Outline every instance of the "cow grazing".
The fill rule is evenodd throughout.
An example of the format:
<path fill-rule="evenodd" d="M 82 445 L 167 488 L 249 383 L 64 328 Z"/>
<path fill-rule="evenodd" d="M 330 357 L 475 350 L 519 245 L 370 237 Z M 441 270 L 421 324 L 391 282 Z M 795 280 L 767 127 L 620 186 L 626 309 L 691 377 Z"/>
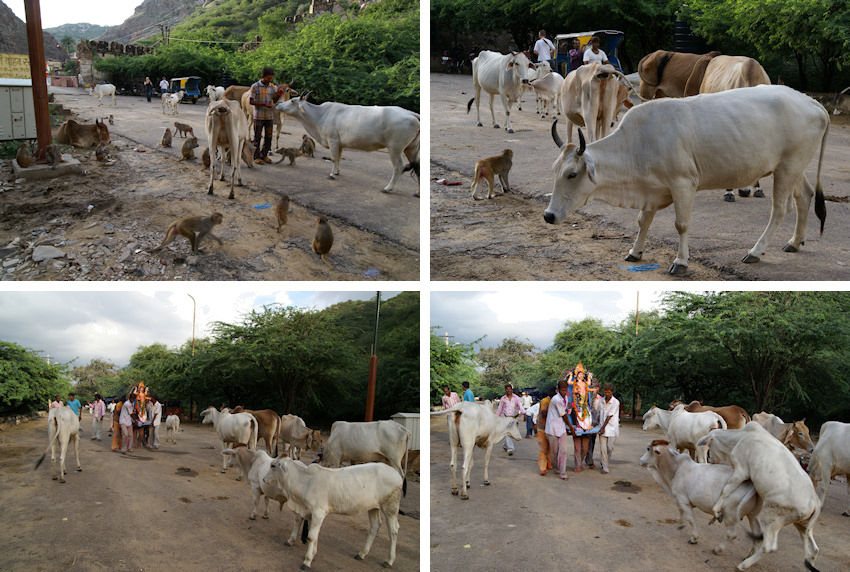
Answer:
<path fill-rule="evenodd" d="M 723 417 L 727 429 L 742 429 L 751 419 L 745 410 L 739 406 L 733 405 L 719 407 L 707 406 L 702 405 L 699 401 L 693 401 L 684 406 L 686 411 L 691 412 L 713 411 Z M 680 403 L 684 405 L 683 402 L 677 400 L 671 403 L 671 409 Z"/>
<path fill-rule="evenodd" d="M 771 217 L 763 233 L 742 261 L 746 263 L 758 262 L 776 229 L 786 215 L 793 197 L 797 213 L 795 231 L 783 250 L 796 253 L 804 240 L 809 204 L 815 194 L 815 212 L 820 219 L 822 233 L 826 212 L 820 176 L 829 124 L 828 112 L 818 102 L 788 87 L 763 85 L 680 99 L 661 99 L 638 105 L 625 114 L 618 128 L 606 137 L 586 146 L 582 135 L 580 146 L 564 145 L 553 124 L 552 135 L 561 152 L 553 165 L 555 178 L 553 194 L 544 215 L 545 223 L 562 223 L 569 214 L 595 197 L 615 206 L 641 209 L 638 218 L 639 232 L 626 260 L 637 261 L 642 257 L 647 233 L 656 211 L 673 204 L 676 216 L 675 225 L 680 237 L 677 255 L 670 269 L 671 274 L 683 274 L 689 265 L 688 234 L 694 195 L 699 190 L 745 186 L 770 173 L 774 174 L 774 184 Z M 804 171 L 819 143 L 821 147 L 815 190 L 806 178 Z"/>
<path fill-rule="evenodd" d="M 790 423 L 784 423 L 780 417 L 764 412 L 760 412 L 752 416 L 752 420 L 764 427 L 767 431 L 786 446 L 792 453 L 796 450 L 801 450 L 810 453 L 814 450 L 814 444 L 811 439 L 808 427 L 805 424 L 805 419 Z"/>
<path fill-rule="evenodd" d="M 114 85 L 107 83 L 104 84 L 100 84 L 89 88 L 89 92 L 90 96 L 97 97 L 99 106 L 102 105 L 102 98 L 105 96 L 111 96 L 113 106 L 118 106 L 115 97 L 115 93 L 116 89 Z"/>
<path fill-rule="evenodd" d="M 96 146 L 101 143 L 110 144 L 109 130 L 106 124 L 95 119 L 95 124 L 82 124 L 72 119 L 68 119 L 61 124 L 57 132 L 56 139 L 58 143 L 69 144 L 75 147 L 89 147 Z"/>
<path fill-rule="evenodd" d="M 346 148 L 369 151 L 387 148 L 393 167 L 393 174 L 384 192 L 391 192 L 404 168 L 403 157 L 406 156 L 415 174 L 419 177 L 420 147 L 420 115 L 398 106 L 368 106 L 350 105 L 334 102 L 326 102 L 318 105 L 307 102 L 308 93 L 302 96 L 278 102 L 274 108 L 300 121 L 308 134 L 322 145 L 330 149 L 333 165 L 329 178 L 333 179 L 340 173 L 339 166 L 342 150 Z M 418 185 L 415 196 L 419 196 Z"/>
<path fill-rule="evenodd" d="M 321 451 L 322 447 L 322 438 L 320 430 L 309 429 L 301 418 L 292 414 L 287 414 L 280 417 L 280 439 L 284 445 L 284 453 L 288 452 L 289 456 L 297 460 L 301 458 L 303 450 Z"/>
<path fill-rule="evenodd" d="M 60 469 L 58 475 L 59 483 L 65 483 L 65 460 L 69 442 L 73 441 L 77 472 L 82 471 L 79 459 L 79 436 L 80 426 L 78 417 L 69 406 L 65 405 L 50 409 L 48 417 L 48 436 L 49 442 L 48 446 L 51 456 L 53 481 L 57 479 L 56 462 L 56 446 L 58 441 L 60 449 Z M 36 464 L 35 468 L 39 467 L 46 455 L 46 450 Z"/>
<path fill-rule="evenodd" d="M 209 101 L 211 102 L 220 100 L 224 98 L 225 87 L 208 85 L 205 90 L 208 96 Z"/>
<path fill-rule="evenodd" d="M 680 528 L 690 527 L 691 533 L 690 544 L 697 544 L 699 538 L 693 511 L 694 507 L 712 516 L 713 506 L 733 472 L 731 467 L 724 465 L 696 463 L 687 455 L 671 450 L 666 440 L 654 440 L 647 448 L 646 452 L 640 459 L 640 465 L 646 467 L 657 483 L 674 501 L 679 511 Z M 722 507 L 725 520 L 726 537 L 712 552 L 718 554 L 723 552 L 728 541 L 733 540 L 736 536 L 736 526 L 744 515 L 748 518 L 753 535 L 757 537 L 761 535 L 761 529 L 757 517 L 763 506 L 751 483 L 743 483 L 729 495 Z"/>
<path fill-rule="evenodd" d="M 244 411 L 253 415 L 258 423 L 258 441 L 261 437 L 265 442 L 268 453 L 273 456 L 277 456 L 278 452 L 278 446 L 277 446 L 280 429 L 280 418 L 275 411 L 270 409 L 260 410 L 250 410 L 244 409 L 239 405 L 230 412 L 233 413 L 240 413 Z"/>
<path fill-rule="evenodd" d="M 484 462 L 484 484 L 489 486 L 489 461 L 493 446 L 507 435 L 518 441 L 523 440 L 520 428 L 521 421 L 519 417 L 515 418 L 498 417 L 491 406 L 490 401 L 480 404 L 469 402 L 462 402 L 446 410 L 434 414 L 448 414 L 449 443 L 451 448 L 452 494 L 457 496 L 458 490 L 456 474 L 458 446 L 462 447 L 463 451 L 460 498 L 466 501 L 469 497 L 467 493 L 473 461 L 473 451 L 475 446 L 485 449 Z"/>
<path fill-rule="evenodd" d="M 737 570 L 745 570 L 757 562 L 766 554 L 777 551 L 779 531 L 788 524 L 794 524 L 804 543 L 806 568 L 812 570 L 818 549 L 812 534 L 814 525 L 820 513 L 820 503 L 811 481 L 792 454 L 777 440 L 756 422 L 751 421 L 741 430 L 715 430 L 699 441 L 701 445 L 709 446 L 713 458 L 716 450 L 719 456 L 727 458 L 733 468 L 733 472 L 711 510 L 718 520 L 722 520 L 722 507 L 732 493 L 749 479 L 764 503 L 759 519 L 764 533 L 751 555 L 738 565 Z"/>
<path fill-rule="evenodd" d="M 560 106 L 568 121 L 568 142 L 572 142 L 572 125 L 586 126 L 590 142 L 603 138 L 610 132 L 619 111 L 627 99 L 631 85 L 623 74 L 610 65 L 602 65 L 598 61 L 581 66 L 569 74 L 561 84 L 558 96 Z M 617 78 L 622 78 L 627 84 L 621 83 Z"/>
<path fill-rule="evenodd" d="M 848 498 L 850 498 L 850 424 L 833 421 L 828 421 L 822 425 L 818 442 L 814 449 L 808 468 L 808 472 L 816 486 L 817 493 L 822 507 L 830 480 L 838 474 L 844 474 L 848 491 Z M 848 502 L 848 508 L 843 512 L 843 516 L 850 516 L 850 502 Z"/>
<path fill-rule="evenodd" d="M 270 469 L 263 480 L 268 485 L 279 486 L 296 516 L 296 522 L 291 535 L 285 544 L 292 546 L 305 519 L 310 523 L 306 553 L 301 569 L 309 569 L 317 549 L 317 540 L 324 518 L 330 514 L 354 515 L 367 511 L 370 523 L 369 533 L 363 548 L 356 556 L 357 561 L 366 557 L 381 524 L 381 512 L 386 520 L 390 543 L 389 559 L 383 565 L 390 568 L 395 560 L 397 535 L 399 526 L 398 519 L 399 507 L 402 495 L 402 479 L 396 471 L 380 463 L 369 463 L 337 469 L 330 469 L 314 464 L 308 466 L 283 456 L 272 461 Z"/>
<path fill-rule="evenodd" d="M 469 101 L 467 107 L 467 113 L 469 113 L 472 103 L 476 102 L 477 120 L 477 125 L 482 126 L 480 118 L 481 89 L 490 94 L 490 110 L 494 128 L 500 128 L 496 122 L 493 107 L 493 100 L 496 93 L 500 96 L 506 115 L 506 129 L 508 133 L 514 133 L 510 121 L 510 111 L 513 104 L 519 100 L 522 85 L 528 81 L 529 65 L 528 58 L 521 52 L 504 55 L 498 52 L 482 51 L 472 62 L 473 89 L 475 94 L 474 98 Z"/>
<path fill-rule="evenodd" d="M 687 449 L 692 457 L 704 464 L 707 460 L 707 449 L 703 447 L 697 447 L 697 443 L 700 439 L 711 431 L 717 429 L 726 429 L 726 424 L 722 417 L 716 413 L 710 411 L 695 413 L 689 412 L 684 409 L 684 405 L 679 404 L 671 411 L 666 411 L 654 406 L 643 415 L 644 423 L 642 430 L 646 431 L 659 426 L 665 433 L 672 447 L 680 451 Z"/>
<path fill-rule="evenodd" d="M 176 415 L 172 414 L 167 416 L 165 424 L 166 426 L 166 442 L 170 439 L 172 443 L 176 445 L 176 438 L 177 434 L 180 430 L 180 418 Z"/>
<path fill-rule="evenodd" d="M 246 136 L 247 128 L 244 115 L 239 107 L 239 103 L 228 99 L 224 99 L 210 104 L 207 110 L 205 122 L 205 127 L 210 157 L 215 157 L 217 148 L 222 147 L 222 159 L 227 148 L 236 148 L 231 158 L 231 187 L 229 199 L 234 199 L 234 184 L 242 185 L 241 178 L 241 162 L 237 158 L 242 156 L 246 142 Z M 207 194 L 213 194 L 213 183 L 215 172 L 216 161 L 212 160 L 210 167 L 210 180 Z M 220 180 L 224 181 L 224 159 L 222 163 Z"/>
<path fill-rule="evenodd" d="M 221 441 L 222 451 L 237 443 L 247 443 L 250 450 L 256 450 L 257 436 L 257 422 L 253 415 L 246 413 L 231 414 L 226 408 L 221 411 L 212 406 L 201 412 L 202 423 L 212 423 Z M 222 461 L 222 473 L 226 473 L 227 463 L 226 456 Z M 242 480 L 240 475 L 237 480 Z"/>
<path fill-rule="evenodd" d="M 721 53 L 715 51 L 707 54 L 693 54 L 672 52 L 660 50 L 647 55 L 641 59 L 638 66 L 638 72 L 640 79 L 640 95 L 642 99 L 647 100 L 662 97 L 685 97 L 688 84 L 700 86 L 705 70 L 705 64 Z"/>
<path fill-rule="evenodd" d="M 534 89 L 537 101 L 537 112 L 543 119 L 548 115 L 554 115 L 560 113 L 560 106 L 558 100 L 560 89 L 565 77 L 555 72 L 551 72 L 538 79 L 529 80 L 529 85 Z"/>
<path fill-rule="evenodd" d="M 250 451 L 244 443 L 238 443 L 231 449 L 224 449 L 221 454 L 227 457 L 234 458 L 240 469 L 241 474 L 246 475 L 246 481 L 251 488 L 253 493 L 254 509 L 249 519 L 256 520 L 260 500 L 263 496 L 265 503 L 262 519 L 269 519 L 268 506 L 271 499 L 279 502 L 281 511 L 287 498 L 279 486 L 265 483 L 264 480 L 271 467 L 272 459 L 266 452 L 261 450 L 255 451 Z"/>
<path fill-rule="evenodd" d="M 330 435 L 322 453 L 322 466 L 339 467 L 345 460 L 352 463 L 385 462 L 395 469 L 403 479 L 404 490 L 406 494 L 406 480 L 410 434 L 405 427 L 394 421 L 385 420 L 369 422 L 355 422 L 337 421 L 333 423 Z M 404 467 L 401 466 L 404 458 Z"/>

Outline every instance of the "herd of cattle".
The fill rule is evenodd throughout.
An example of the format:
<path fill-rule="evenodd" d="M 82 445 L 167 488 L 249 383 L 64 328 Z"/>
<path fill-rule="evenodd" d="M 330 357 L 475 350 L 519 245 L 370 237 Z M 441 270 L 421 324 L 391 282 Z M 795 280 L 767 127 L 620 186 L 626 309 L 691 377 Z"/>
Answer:
<path fill-rule="evenodd" d="M 493 127 L 499 128 L 493 108 L 493 97 L 500 96 L 506 116 L 505 128 L 512 134 L 511 109 L 528 86 L 535 91 L 544 117 L 551 106 L 566 117 L 568 128 L 567 144 L 562 141 L 553 122 L 550 133 L 560 151 L 553 165 L 554 190 L 543 220 L 554 225 L 594 198 L 615 206 L 639 209 L 639 233 L 625 260 L 638 261 L 642 257 L 647 231 L 656 212 L 673 204 L 680 239 L 678 253 L 670 268 L 670 274 L 683 274 L 688 268 L 688 232 L 695 192 L 710 189 L 726 189 L 726 201 L 735 201 L 731 189 L 756 186 L 761 178 L 774 174 L 771 216 L 764 232 L 743 260 L 746 264 L 760 261 L 774 232 L 790 210 L 792 199 L 798 215 L 794 233 L 782 250 L 796 253 L 804 241 L 808 211 L 813 196 L 822 235 L 826 211 L 820 176 L 829 128 L 829 115 L 819 102 L 786 86 L 774 85 L 756 59 L 721 55 L 717 52 L 701 55 L 657 51 L 641 59 L 638 72 L 626 77 L 609 64 L 589 63 L 569 73 L 566 78 L 550 70 L 547 62 L 532 64 L 523 53 L 502 54 L 484 50 L 472 61 L 473 95 L 467 106 L 467 114 L 475 102 L 480 127 L 481 90 L 489 94 Z M 819 145 L 821 149 L 814 188 L 803 173 Z M 579 145 L 572 144 L 572 124 L 579 127 Z M 611 131 L 622 108 L 628 108 L 617 128 Z"/>
<path fill-rule="evenodd" d="M 805 566 L 811 570 L 818 550 L 812 534 L 813 525 L 821 512 L 830 478 L 843 474 L 848 480 L 848 500 L 850 496 L 850 424 L 830 421 L 823 424 L 817 444 L 813 443 L 804 420 L 787 423 L 775 415 L 763 412 L 750 416 L 739 406 L 709 407 L 695 401 L 688 404 L 673 402 L 669 411 L 654 406 L 644 414 L 643 431 L 660 428 L 666 439 L 653 440 L 640 460 L 663 490 L 672 498 L 678 508 L 681 525 L 691 530 L 690 544 L 696 544 L 698 536 L 692 508 L 698 508 L 726 525 L 726 539 L 713 550 L 717 554 L 722 552 L 746 515 L 751 527 L 744 530 L 753 542 L 752 552 L 737 568 L 746 570 L 766 554 L 777 550 L 779 530 L 793 523 L 804 541 Z M 456 468 L 458 446 L 464 448 L 460 498 L 466 500 L 474 446 L 484 448 L 484 484 L 489 485 L 488 467 L 492 448 L 506 436 L 522 440 L 521 418 L 497 417 L 490 401 L 464 402 L 431 415 L 447 414 L 451 454 L 452 494 L 457 495 Z M 844 516 L 850 516 L 849 500 Z M 802 468 L 808 458 L 807 469 Z"/>
<path fill-rule="evenodd" d="M 302 569 L 308 569 L 316 553 L 317 540 L 324 518 L 330 514 L 356 515 L 366 511 L 370 522 L 369 532 L 363 548 L 355 557 L 360 560 L 365 558 L 380 527 L 382 513 L 386 520 L 390 541 L 390 554 L 384 565 L 388 567 L 395 561 L 399 506 L 406 489 L 408 451 L 411 435 L 403 426 L 393 421 L 355 423 L 338 421 L 333 424 L 329 438 L 324 444 L 319 430 L 310 429 L 299 416 L 288 414 L 280 417 L 272 410 L 247 410 L 240 407 L 234 409 L 209 407 L 201 413 L 202 423 L 212 424 L 221 443 L 222 473 L 226 472 L 228 461 L 235 463 L 239 480 L 246 480 L 252 490 L 254 507 L 250 519 L 256 520 L 260 499 L 265 501 L 264 518 L 268 518 L 268 504 L 271 499 L 286 505 L 295 513 L 295 526 L 286 545 L 293 545 L 302 529 L 307 547 Z M 65 482 L 65 458 L 68 445 L 73 442 L 77 471 L 82 471 L 78 454 L 80 426 L 78 418 L 68 405 L 50 409 L 48 417 L 48 447 L 53 465 L 53 480 L 57 479 L 55 446 L 59 445 L 59 482 Z M 307 466 L 299 460 L 304 449 L 318 452 L 318 461 Z M 180 419 L 170 415 L 166 423 L 175 443 Z M 257 448 L 258 438 L 264 439 L 267 452 Z M 39 466 L 46 456 L 46 450 L 35 466 Z M 278 444 L 283 443 L 283 451 L 278 455 Z M 347 460 L 351 466 L 340 467 Z M 170 420 L 177 419 L 176 428 Z"/>

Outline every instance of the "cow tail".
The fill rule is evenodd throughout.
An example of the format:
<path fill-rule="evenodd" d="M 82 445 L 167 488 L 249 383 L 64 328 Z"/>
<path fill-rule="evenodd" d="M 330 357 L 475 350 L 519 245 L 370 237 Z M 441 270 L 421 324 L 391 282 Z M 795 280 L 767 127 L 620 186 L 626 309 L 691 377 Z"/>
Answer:
<path fill-rule="evenodd" d="M 658 63 L 656 71 L 657 76 L 655 86 L 660 85 L 662 77 L 663 72 L 666 67 L 667 63 L 672 59 L 673 53 L 671 52 L 665 52 Z"/>
<path fill-rule="evenodd" d="M 303 544 L 306 544 L 307 542 L 309 531 L 309 520 L 305 518 L 304 520 L 303 518 L 303 525 L 302 529 L 301 540 Z"/>
<path fill-rule="evenodd" d="M 475 100 L 475 97 L 471 98 L 473 99 L 470 99 L 467 105 L 467 114 L 469 114 L 472 105 Z"/>
<path fill-rule="evenodd" d="M 824 156 L 826 143 L 829 130 L 829 118 L 827 114 L 826 127 L 822 139 L 816 179 L 815 194 L 815 212 L 820 222 L 820 234 L 822 237 L 826 215 L 826 209 L 824 197 L 822 189 L 821 178 L 821 169 Z"/>
<path fill-rule="evenodd" d="M 250 436 L 250 440 L 252 445 L 252 450 L 256 450 L 257 443 L 258 437 L 258 423 L 256 419 L 252 417 L 253 420 L 252 425 L 253 428 Z"/>
<path fill-rule="evenodd" d="M 275 420 L 273 433 L 272 438 L 273 436 L 274 443 L 272 448 L 274 452 L 272 456 L 277 457 L 278 455 L 278 446 L 280 427 L 281 422 L 279 417 L 275 414 Z"/>
<path fill-rule="evenodd" d="M 46 453 L 58 438 L 59 433 L 58 428 L 58 422 L 55 418 L 50 421 L 54 424 L 55 428 L 54 436 L 48 445 L 46 450 L 38 460 L 35 465 L 33 470 L 37 470 L 46 457 Z"/>
<path fill-rule="evenodd" d="M 406 477 L 408 473 L 409 459 L 409 453 L 410 437 L 411 439 L 410 433 L 407 433 L 406 440 L 406 447 L 405 462 L 404 473 L 402 476 L 403 480 L 402 489 L 403 496 L 406 496 L 407 485 L 407 481 Z"/>

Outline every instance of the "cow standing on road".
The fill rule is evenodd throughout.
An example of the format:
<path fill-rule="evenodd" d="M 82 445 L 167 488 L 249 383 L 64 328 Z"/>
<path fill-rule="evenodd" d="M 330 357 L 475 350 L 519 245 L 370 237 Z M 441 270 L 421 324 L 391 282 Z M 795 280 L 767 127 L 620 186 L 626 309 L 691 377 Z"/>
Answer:
<path fill-rule="evenodd" d="M 490 96 L 490 110 L 494 128 L 500 128 L 496 122 L 493 107 L 493 99 L 496 94 L 500 96 L 506 115 L 506 129 L 508 133 L 514 133 L 510 121 L 510 111 L 513 104 L 519 100 L 522 84 L 528 83 L 529 62 L 526 56 L 521 52 L 504 55 L 497 52 L 483 51 L 472 61 L 473 88 L 476 96 L 469 101 L 467 107 L 467 113 L 469 113 L 472 103 L 476 102 L 477 120 L 477 125 L 482 126 L 480 118 L 480 104 L 482 87 Z"/>

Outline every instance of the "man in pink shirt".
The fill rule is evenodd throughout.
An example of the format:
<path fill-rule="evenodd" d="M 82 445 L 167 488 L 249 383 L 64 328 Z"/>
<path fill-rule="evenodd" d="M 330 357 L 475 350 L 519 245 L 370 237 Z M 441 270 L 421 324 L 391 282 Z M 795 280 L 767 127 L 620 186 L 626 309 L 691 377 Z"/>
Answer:
<path fill-rule="evenodd" d="M 106 406 L 99 393 L 95 393 L 95 402 L 93 403 L 92 410 L 93 419 L 92 434 L 91 440 L 102 441 L 102 431 L 103 417 L 105 416 Z"/>
<path fill-rule="evenodd" d="M 448 386 L 443 386 L 444 395 L 442 397 L 442 405 L 443 411 L 450 408 L 461 401 L 461 399 L 456 392 L 451 392 Z"/>
<path fill-rule="evenodd" d="M 505 395 L 501 397 L 499 407 L 497 412 L 497 416 L 504 417 L 515 417 L 520 414 L 526 414 L 518 396 L 513 393 L 513 389 L 510 383 L 505 386 Z M 508 455 L 512 456 L 514 451 L 514 444 L 512 438 L 506 434 L 503 448 L 507 451 Z"/>

